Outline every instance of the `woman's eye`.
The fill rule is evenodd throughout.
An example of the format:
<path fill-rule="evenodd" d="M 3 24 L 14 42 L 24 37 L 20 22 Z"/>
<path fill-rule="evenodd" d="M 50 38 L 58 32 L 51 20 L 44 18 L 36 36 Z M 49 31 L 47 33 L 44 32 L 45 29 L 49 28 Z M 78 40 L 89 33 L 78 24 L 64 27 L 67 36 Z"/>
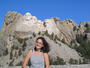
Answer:
<path fill-rule="evenodd" d="M 43 44 L 39 42 L 37 42 L 40 44 Z"/>
<path fill-rule="evenodd" d="M 43 43 L 40 42 L 35 42 L 41 44 Z"/>
<path fill-rule="evenodd" d="M 42 44 L 41 42 L 40 44 Z"/>

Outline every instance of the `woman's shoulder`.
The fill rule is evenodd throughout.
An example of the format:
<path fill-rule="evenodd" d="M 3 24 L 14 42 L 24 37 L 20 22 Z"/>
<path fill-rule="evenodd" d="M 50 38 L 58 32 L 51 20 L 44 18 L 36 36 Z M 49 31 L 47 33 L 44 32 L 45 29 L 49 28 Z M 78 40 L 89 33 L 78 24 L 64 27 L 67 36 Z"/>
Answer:
<path fill-rule="evenodd" d="M 48 55 L 48 53 L 43 53 L 44 55 Z"/>
<path fill-rule="evenodd" d="M 48 56 L 48 53 L 43 53 L 44 56 Z"/>

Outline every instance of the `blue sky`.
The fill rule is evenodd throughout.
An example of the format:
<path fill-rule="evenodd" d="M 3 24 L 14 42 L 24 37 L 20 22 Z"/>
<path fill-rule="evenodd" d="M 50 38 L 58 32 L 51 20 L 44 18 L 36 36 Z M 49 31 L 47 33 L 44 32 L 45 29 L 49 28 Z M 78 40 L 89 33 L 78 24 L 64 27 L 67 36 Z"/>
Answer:
<path fill-rule="evenodd" d="M 30 13 L 38 18 L 38 19 L 43 20 L 47 19 L 48 18 L 54 17 L 58 17 L 62 20 L 68 19 L 72 19 L 74 21 L 79 24 L 81 22 L 83 22 L 90 21 L 90 0 L 0 0 L 0 28 L 1 30 L 4 21 L 4 17 L 7 12 L 10 11 L 15 11 L 20 13 L 24 15 L 26 12 L 30 12 Z"/>

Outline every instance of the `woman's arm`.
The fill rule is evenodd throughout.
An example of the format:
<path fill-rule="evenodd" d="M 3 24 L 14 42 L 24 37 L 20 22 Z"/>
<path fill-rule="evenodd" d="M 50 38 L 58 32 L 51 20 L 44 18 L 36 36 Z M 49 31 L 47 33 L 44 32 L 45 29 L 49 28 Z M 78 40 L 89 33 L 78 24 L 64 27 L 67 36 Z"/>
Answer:
<path fill-rule="evenodd" d="M 50 68 L 49 59 L 49 57 L 47 53 L 44 53 L 44 55 L 45 65 L 46 67 L 44 68 Z"/>
<path fill-rule="evenodd" d="M 27 55 L 23 63 L 22 68 L 26 68 L 27 63 L 31 55 L 31 49 L 27 54 Z"/>

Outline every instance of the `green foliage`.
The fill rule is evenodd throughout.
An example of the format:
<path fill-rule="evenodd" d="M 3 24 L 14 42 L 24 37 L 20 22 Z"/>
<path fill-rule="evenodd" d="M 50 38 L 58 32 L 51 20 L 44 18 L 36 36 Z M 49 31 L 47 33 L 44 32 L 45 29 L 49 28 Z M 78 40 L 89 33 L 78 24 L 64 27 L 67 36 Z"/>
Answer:
<path fill-rule="evenodd" d="M 53 40 L 54 34 L 53 32 L 50 36 L 49 34 L 47 30 L 46 30 L 44 34 L 50 38 L 52 40 Z"/>
<path fill-rule="evenodd" d="M 17 64 L 15 65 L 17 66 L 22 66 L 22 61 L 21 61 Z"/>
<path fill-rule="evenodd" d="M 78 43 L 82 43 L 83 39 L 83 35 L 81 33 L 80 35 L 76 35 L 76 40 Z"/>
<path fill-rule="evenodd" d="M 60 40 L 56 34 L 54 40 L 56 40 L 60 41 Z"/>
<path fill-rule="evenodd" d="M 69 63 L 72 64 L 78 64 L 78 60 L 70 58 Z"/>
<path fill-rule="evenodd" d="M 27 66 L 30 66 L 31 65 L 30 60 L 30 58 L 27 64 Z"/>
<path fill-rule="evenodd" d="M 8 25 L 9 24 L 5 18 L 4 23 L 4 24 Z"/>
<path fill-rule="evenodd" d="M 19 38 L 16 38 L 21 45 L 22 43 L 22 50 L 24 51 L 27 45 L 26 40 L 27 42 L 28 38 L 23 39 Z"/>
<path fill-rule="evenodd" d="M 86 58 L 90 59 L 90 41 L 86 42 L 88 41 L 84 42 L 82 42 L 80 46 L 79 46 L 77 51 L 81 53 L 83 57 L 84 56 Z"/>
<path fill-rule="evenodd" d="M 49 34 L 49 37 L 52 41 L 54 38 L 54 34 L 53 32 L 50 36 Z"/>
<path fill-rule="evenodd" d="M 89 33 L 90 33 L 90 26 L 87 22 L 85 26 L 86 27 L 86 31 L 84 32 Z"/>
<path fill-rule="evenodd" d="M 79 64 L 88 64 L 88 63 L 87 59 L 83 58 L 82 61 L 80 58 L 79 60 Z"/>
<path fill-rule="evenodd" d="M 22 46 L 22 49 L 24 52 L 27 45 L 26 42 L 25 40 Z"/>
<path fill-rule="evenodd" d="M 0 58 L 2 56 L 0 53 Z"/>
<path fill-rule="evenodd" d="M 19 43 L 23 43 L 24 39 L 18 38 L 17 39 Z"/>
<path fill-rule="evenodd" d="M 9 23 L 5 22 L 6 25 L 9 25 L 7 24 Z"/>
<path fill-rule="evenodd" d="M 49 37 L 50 35 L 49 36 L 47 29 L 44 34 Z"/>
<path fill-rule="evenodd" d="M 83 58 L 83 60 L 82 64 L 88 64 L 88 63 L 87 59 Z"/>
<path fill-rule="evenodd" d="M 43 23 L 44 27 L 46 27 L 46 22 Z"/>
<path fill-rule="evenodd" d="M 11 49 L 10 55 L 10 59 L 12 59 L 13 58 L 13 54 Z"/>
<path fill-rule="evenodd" d="M 88 28 L 87 26 L 86 32 L 89 33 L 90 33 L 90 25 Z"/>
<path fill-rule="evenodd" d="M 17 57 L 17 52 L 15 51 L 14 57 Z"/>
<path fill-rule="evenodd" d="M 50 61 L 50 65 L 63 65 L 67 63 L 61 58 L 57 57 L 57 58 L 54 62 L 51 58 Z"/>
<path fill-rule="evenodd" d="M 4 56 L 8 55 L 8 49 L 6 48 L 5 52 L 3 54 Z"/>
<path fill-rule="evenodd" d="M 79 64 L 82 64 L 82 62 L 80 58 L 79 60 Z"/>
<path fill-rule="evenodd" d="M 14 58 L 9 64 L 9 66 L 13 66 Z"/>
<path fill-rule="evenodd" d="M 54 35 L 54 34 L 53 32 L 50 36 L 50 37 L 53 41 Z"/>
<path fill-rule="evenodd" d="M 41 35 L 41 32 L 39 32 L 38 35 Z"/>
<path fill-rule="evenodd" d="M 17 39 L 20 44 L 24 43 L 23 42 L 28 40 L 28 38 L 24 38 L 24 39 L 14 36 L 12 36 L 16 39 Z"/>
<path fill-rule="evenodd" d="M 62 39 L 61 42 L 66 44 L 65 39 Z"/>
<path fill-rule="evenodd" d="M 21 56 L 22 54 L 22 52 L 20 48 L 19 51 L 18 55 Z"/>
<path fill-rule="evenodd" d="M 78 51 L 81 55 L 81 56 L 86 58 L 89 59 L 90 59 L 90 40 L 88 40 L 88 41 L 84 39 L 83 35 L 78 35 L 78 37 L 76 37 L 77 42 L 80 44 L 80 45 L 75 48 L 77 52 Z"/>
<path fill-rule="evenodd" d="M 70 44 L 72 45 L 74 43 L 75 45 L 76 41 L 75 40 L 71 40 Z"/>
<path fill-rule="evenodd" d="M 36 35 L 33 31 L 33 36 L 36 37 Z"/>
<path fill-rule="evenodd" d="M 77 27 L 75 25 L 73 28 L 73 31 L 76 31 L 77 29 Z"/>
<path fill-rule="evenodd" d="M 55 36 L 53 32 L 50 36 L 49 34 L 47 30 L 46 30 L 44 34 L 50 38 L 52 40 L 56 42 L 56 40 L 60 41 L 60 40 L 57 36 L 56 34 Z"/>

